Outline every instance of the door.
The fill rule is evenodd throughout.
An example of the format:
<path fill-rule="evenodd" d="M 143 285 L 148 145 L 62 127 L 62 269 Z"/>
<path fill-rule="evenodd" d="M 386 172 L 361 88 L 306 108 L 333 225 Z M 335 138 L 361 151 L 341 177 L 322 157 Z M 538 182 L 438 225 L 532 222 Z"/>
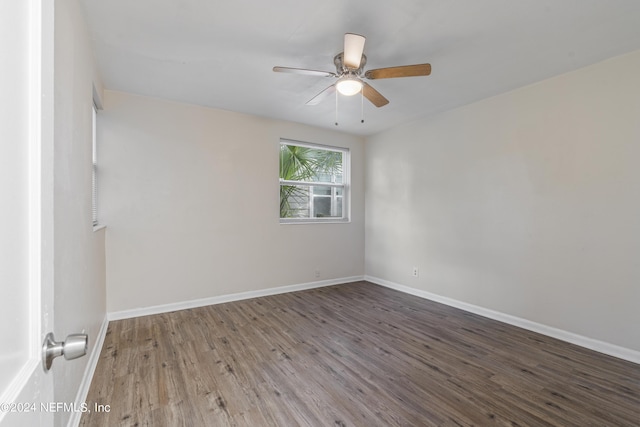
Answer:
<path fill-rule="evenodd" d="M 53 72 L 53 2 L 46 0 L 1 0 L 0 5 L 0 140 L 0 344 L 0 426 L 53 426 L 53 410 L 57 408 L 48 404 L 53 401 L 53 376 L 41 367 L 41 344 L 47 332 L 53 329 Z"/>

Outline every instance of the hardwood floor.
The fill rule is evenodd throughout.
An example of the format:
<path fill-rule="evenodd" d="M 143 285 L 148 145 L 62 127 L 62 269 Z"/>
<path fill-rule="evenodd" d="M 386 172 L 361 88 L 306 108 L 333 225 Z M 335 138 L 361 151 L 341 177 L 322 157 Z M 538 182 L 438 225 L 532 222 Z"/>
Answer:
<path fill-rule="evenodd" d="M 311 290 L 247 300 L 163 314 L 111 322 L 87 400 L 91 410 L 95 404 L 110 405 L 110 411 L 83 414 L 81 426 L 491 426 L 640 426 L 640 366 L 466 312 L 368 283 L 360 282 Z"/>

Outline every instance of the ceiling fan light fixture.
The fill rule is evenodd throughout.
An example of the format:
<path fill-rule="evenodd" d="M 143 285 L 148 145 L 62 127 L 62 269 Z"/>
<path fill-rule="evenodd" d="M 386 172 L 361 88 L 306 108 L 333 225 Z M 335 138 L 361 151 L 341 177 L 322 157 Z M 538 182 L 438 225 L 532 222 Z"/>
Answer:
<path fill-rule="evenodd" d="M 336 83 L 336 90 L 343 95 L 348 96 L 352 96 L 358 93 L 362 90 L 363 84 L 361 80 L 356 77 L 350 76 L 344 76 L 339 79 Z"/>

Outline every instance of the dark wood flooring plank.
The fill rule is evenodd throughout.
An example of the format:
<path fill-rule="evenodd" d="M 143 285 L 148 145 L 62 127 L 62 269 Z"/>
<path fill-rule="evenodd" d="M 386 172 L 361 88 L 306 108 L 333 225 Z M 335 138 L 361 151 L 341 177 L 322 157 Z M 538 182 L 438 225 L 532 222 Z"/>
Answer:
<path fill-rule="evenodd" d="M 110 406 L 111 412 L 83 414 L 82 426 L 509 426 L 640 426 L 640 366 L 499 322 L 365 282 L 354 283 L 111 322 L 87 401 Z"/>

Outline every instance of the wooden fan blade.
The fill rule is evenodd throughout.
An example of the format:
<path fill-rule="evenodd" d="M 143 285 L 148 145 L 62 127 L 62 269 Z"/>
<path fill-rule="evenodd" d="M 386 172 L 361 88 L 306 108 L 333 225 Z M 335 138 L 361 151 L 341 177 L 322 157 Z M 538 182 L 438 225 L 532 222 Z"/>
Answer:
<path fill-rule="evenodd" d="M 296 68 L 284 67 L 277 66 L 272 68 L 274 72 L 280 72 L 297 74 L 304 75 L 314 76 L 329 77 L 335 77 L 336 75 L 335 73 L 318 70 L 313 70 Z"/>
<path fill-rule="evenodd" d="M 366 79 L 377 79 L 392 78 L 418 76 L 428 76 L 431 72 L 431 65 L 427 63 L 425 64 L 418 64 L 414 65 L 400 66 L 376 69 L 368 70 L 365 74 Z"/>
<path fill-rule="evenodd" d="M 316 105 L 322 101 L 329 96 L 335 93 L 336 89 L 336 88 L 335 84 L 328 87 L 322 91 L 306 103 L 306 105 Z"/>
<path fill-rule="evenodd" d="M 350 33 L 346 33 L 344 38 L 344 42 L 343 65 L 354 70 L 359 68 L 361 62 L 363 51 L 364 51 L 365 37 L 360 35 Z"/>
<path fill-rule="evenodd" d="M 365 82 L 363 82 L 363 89 L 362 87 L 363 94 L 367 99 L 377 107 L 381 107 L 389 103 L 389 101 L 375 89 Z"/>

